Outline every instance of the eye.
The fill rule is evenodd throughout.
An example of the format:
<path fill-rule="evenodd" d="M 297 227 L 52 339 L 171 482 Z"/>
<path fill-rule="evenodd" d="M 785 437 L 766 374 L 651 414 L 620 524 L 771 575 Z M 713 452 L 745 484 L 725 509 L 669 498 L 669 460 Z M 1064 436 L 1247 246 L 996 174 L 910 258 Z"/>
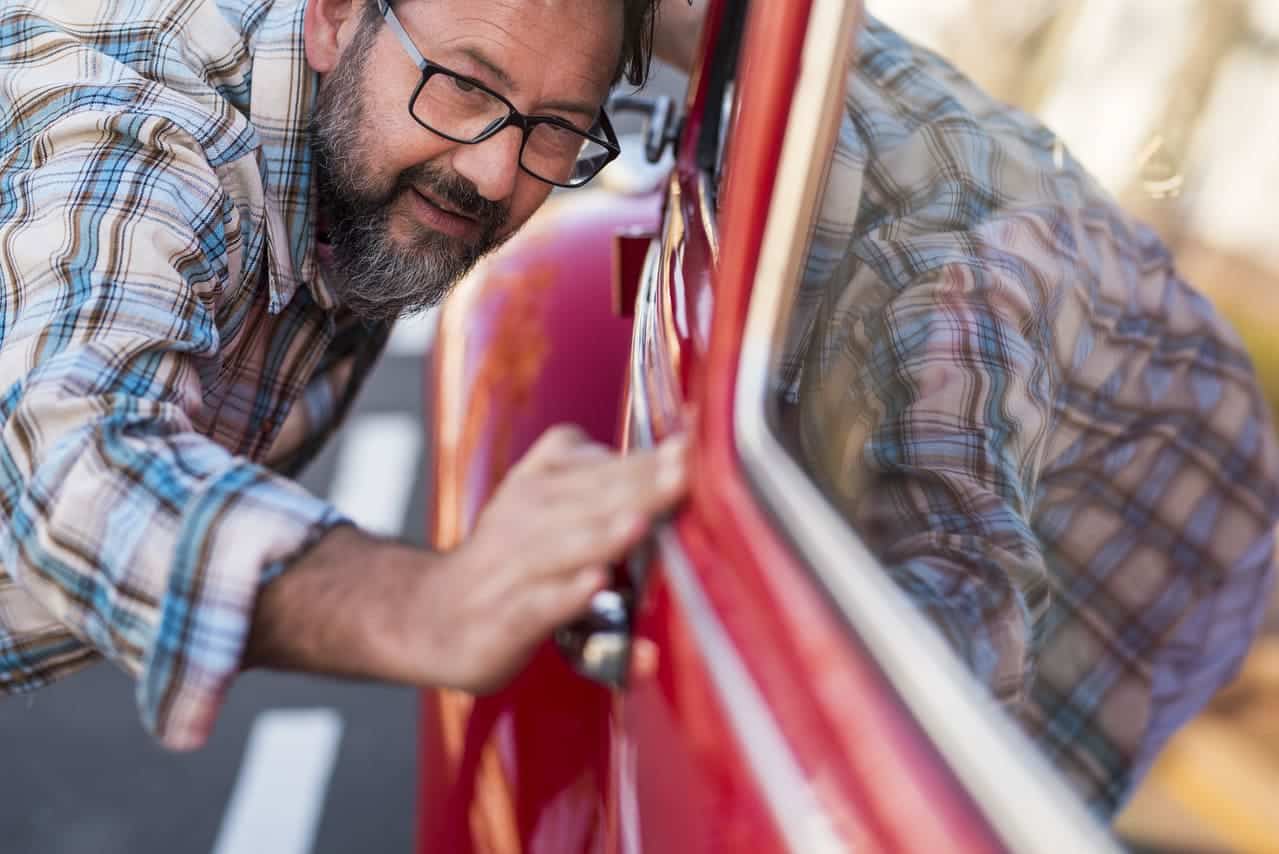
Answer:
<path fill-rule="evenodd" d="M 587 134 L 591 128 L 579 119 L 574 120 L 561 116 L 556 117 L 565 124 L 549 123 L 545 126 L 553 128 L 561 134 L 572 135 L 583 134 Z"/>
<path fill-rule="evenodd" d="M 553 129 L 553 135 L 556 140 L 561 143 L 571 144 L 580 138 L 579 134 L 568 128 L 561 126 L 548 124 L 547 127 Z"/>
<path fill-rule="evenodd" d="M 457 89 L 465 93 L 475 92 L 477 88 L 474 84 L 459 77 L 451 77 L 452 81 Z"/>

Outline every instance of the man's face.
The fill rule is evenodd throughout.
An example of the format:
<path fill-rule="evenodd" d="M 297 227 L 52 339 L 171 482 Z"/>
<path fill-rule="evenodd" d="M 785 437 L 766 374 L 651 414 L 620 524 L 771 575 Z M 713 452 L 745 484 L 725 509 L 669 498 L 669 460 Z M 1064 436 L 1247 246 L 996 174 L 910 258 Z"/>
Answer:
<path fill-rule="evenodd" d="M 513 126 L 476 145 L 457 144 L 423 128 L 407 109 L 421 72 L 381 18 L 369 23 L 360 0 L 342 31 L 341 59 L 322 79 L 311 129 L 318 193 L 341 281 L 336 283 L 343 303 L 362 318 L 388 319 L 437 304 L 477 260 L 520 228 L 547 197 L 552 187 L 519 169 L 521 130 Z M 393 10 L 424 57 L 458 73 L 479 80 L 527 114 L 556 115 L 582 125 L 584 110 L 594 114 L 604 102 L 620 57 L 622 36 L 621 4 L 613 0 L 399 0 Z"/>

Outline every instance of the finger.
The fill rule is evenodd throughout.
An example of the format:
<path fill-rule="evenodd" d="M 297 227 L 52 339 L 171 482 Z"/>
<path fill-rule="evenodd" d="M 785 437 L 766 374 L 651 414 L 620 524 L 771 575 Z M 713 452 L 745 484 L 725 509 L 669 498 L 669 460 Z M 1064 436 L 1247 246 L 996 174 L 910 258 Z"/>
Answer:
<path fill-rule="evenodd" d="M 583 454 L 565 458 L 572 463 L 557 466 L 546 482 L 546 494 L 573 493 L 583 490 L 597 490 L 619 482 L 628 490 L 634 482 L 654 479 L 661 476 L 681 480 L 687 464 L 688 440 L 682 434 L 666 441 L 656 448 L 635 450 L 623 455 L 613 453 L 598 455 Z"/>
<path fill-rule="evenodd" d="M 517 586 L 536 586 L 548 579 L 572 577 L 582 567 L 617 563 L 641 541 L 650 529 L 651 520 L 643 514 L 629 513 L 606 520 L 584 523 L 579 516 L 549 522 L 543 529 L 554 533 L 536 536 L 523 547 L 518 563 L 510 563 L 508 571 L 518 576 L 512 583 Z"/>
<path fill-rule="evenodd" d="M 614 459 L 618 457 L 617 451 L 611 447 L 592 440 L 588 440 L 564 449 L 548 461 L 548 469 L 552 471 L 575 467 L 586 464 Z"/>
<path fill-rule="evenodd" d="M 559 470 L 543 484 L 539 485 L 539 492 L 546 502 L 565 512 L 583 514 L 582 522 L 610 518 L 624 512 L 634 511 L 649 516 L 666 510 L 685 493 L 688 481 L 687 451 L 684 443 L 674 442 L 656 451 L 646 451 L 612 459 L 591 461 L 575 468 Z"/>
<path fill-rule="evenodd" d="M 510 499 L 516 502 L 528 502 L 541 503 L 553 497 L 555 486 L 555 475 L 565 471 L 591 470 L 592 466 L 600 466 L 618 457 L 610 447 L 586 439 L 584 435 L 579 440 L 567 435 L 560 438 L 532 450 L 514 466 L 502 480 L 499 490 L 509 496 L 519 495 Z"/>
<path fill-rule="evenodd" d="M 645 536 L 659 517 L 671 509 L 683 494 L 687 480 L 680 476 L 677 480 L 664 481 L 650 477 L 627 488 L 614 484 L 599 493 L 587 490 L 571 499 L 562 498 L 542 512 L 529 528 L 530 546 L 526 553 L 532 558 L 535 575 L 552 575 L 593 562 L 611 562 L 619 560 Z"/>
<path fill-rule="evenodd" d="M 574 473 L 543 474 L 525 481 L 521 489 L 509 492 L 501 507 L 491 507 L 480 527 L 501 531 L 501 537 L 491 542 L 504 556 L 489 563 L 505 583 L 517 588 L 543 579 L 568 576 L 584 566 L 613 563 L 625 556 L 649 531 L 655 517 L 671 508 L 687 487 L 686 444 L 675 440 L 658 451 L 611 458 L 606 464 L 598 461 L 581 465 Z"/>
<path fill-rule="evenodd" d="M 543 582 L 527 594 L 524 605 L 524 618 L 528 624 L 537 627 L 537 634 L 543 635 L 583 614 L 587 609 L 593 596 L 605 587 L 609 575 L 602 567 L 594 566 L 577 571 L 561 580 Z"/>
<path fill-rule="evenodd" d="M 571 424 L 559 424 L 548 429 L 537 439 L 529 450 L 517 464 L 515 468 L 540 467 L 559 458 L 563 455 L 584 444 L 590 444 L 591 440 L 581 428 Z"/>

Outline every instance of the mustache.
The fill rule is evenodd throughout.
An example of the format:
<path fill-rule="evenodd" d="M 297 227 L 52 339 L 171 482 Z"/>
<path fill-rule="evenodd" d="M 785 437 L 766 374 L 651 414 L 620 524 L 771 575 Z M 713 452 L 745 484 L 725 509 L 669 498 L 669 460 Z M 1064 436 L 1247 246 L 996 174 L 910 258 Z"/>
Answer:
<path fill-rule="evenodd" d="M 494 234 L 507 224 L 509 211 L 506 205 L 488 199 L 481 194 L 473 183 L 460 176 L 426 164 L 419 164 L 400 173 L 386 203 L 399 196 L 402 192 L 420 189 L 425 189 L 457 211 L 476 220 L 488 234 Z"/>

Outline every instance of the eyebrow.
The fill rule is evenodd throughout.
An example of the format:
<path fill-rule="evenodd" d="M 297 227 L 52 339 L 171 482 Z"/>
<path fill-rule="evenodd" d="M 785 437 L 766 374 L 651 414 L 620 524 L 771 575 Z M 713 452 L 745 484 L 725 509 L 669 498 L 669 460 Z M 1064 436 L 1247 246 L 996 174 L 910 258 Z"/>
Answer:
<path fill-rule="evenodd" d="M 484 68 L 495 77 L 500 84 L 510 90 L 518 89 L 512 78 L 499 66 L 491 60 L 480 50 L 474 47 L 463 47 L 457 51 Z"/>
<path fill-rule="evenodd" d="M 460 48 L 458 52 L 486 70 L 504 87 L 510 91 L 517 91 L 518 87 L 510 76 L 498 65 L 477 48 L 468 46 Z M 580 101 L 555 100 L 541 105 L 542 109 L 579 114 L 592 121 L 597 118 L 600 111 L 599 107 Z"/>

